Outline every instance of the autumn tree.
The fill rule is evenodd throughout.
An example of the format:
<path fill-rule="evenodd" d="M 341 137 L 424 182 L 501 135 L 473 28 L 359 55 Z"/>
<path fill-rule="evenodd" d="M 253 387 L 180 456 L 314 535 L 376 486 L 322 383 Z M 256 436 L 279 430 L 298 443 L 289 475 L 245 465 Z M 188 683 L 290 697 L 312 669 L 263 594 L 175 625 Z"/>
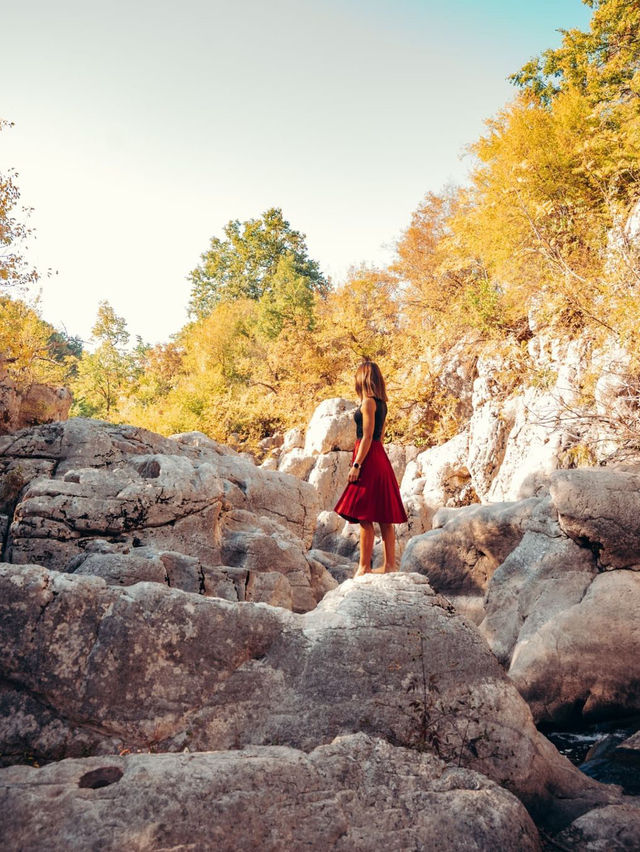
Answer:
<path fill-rule="evenodd" d="M 27 208 L 19 206 L 20 192 L 16 182 L 18 176 L 15 170 L 10 169 L 0 172 L 0 286 L 6 287 L 31 285 L 39 279 L 38 272 L 28 264 L 24 256 L 25 243 L 32 234 L 32 230 L 28 225 L 28 217 L 31 211 Z M 0 119 L 0 132 L 14 125 L 10 122 Z"/>
<path fill-rule="evenodd" d="M 224 228 L 225 239 L 212 237 L 209 248 L 201 257 L 201 262 L 189 275 L 191 286 L 190 313 L 197 318 L 204 318 L 221 301 L 242 298 L 257 300 L 266 298 L 272 294 L 280 261 L 287 257 L 296 276 L 305 279 L 309 288 L 314 292 L 326 292 L 328 285 L 316 261 L 309 258 L 304 234 L 292 229 L 289 222 L 284 219 L 281 208 L 270 208 L 261 217 L 243 222 L 232 220 Z"/>
<path fill-rule="evenodd" d="M 594 105 L 604 103 L 609 105 L 636 102 L 640 96 L 640 5 L 628 0 L 583 0 L 583 3 L 594 10 L 588 33 L 578 29 L 560 30 L 563 36 L 560 48 L 550 49 L 528 62 L 509 79 L 527 91 L 539 102 L 550 105 L 557 96 L 569 90 L 577 90 Z"/>
<path fill-rule="evenodd" d="M 47 384 L 67 384 L 76 372 L 78 360 L 82 352 L 81 340 L 56 329 L 41 317 L 39 304 L 36 299 L 31 305 L 23 300 L 0 295 L 0 348 L 2 369 L 6 371 L 17 386 L 27 386 L 35 382 Z"/>
<path fill-rule="evenodd" d="M 75 413 L 86 416 L 97 416 L 109 419 L 117 416 L 119 403 L 122 397 L 133 392 L 135 382 L 140 372 L 140 368 L 137 357 L 126 348 L 130 337 L 124 318 L 118 316 L 107 301 L 102 301 L 99 306 L 96 321 L 92 329 L 92 340 L 94 351 L 85 353 L 78 366 L 78 375 L 72 386 L 75 398 Z"/>

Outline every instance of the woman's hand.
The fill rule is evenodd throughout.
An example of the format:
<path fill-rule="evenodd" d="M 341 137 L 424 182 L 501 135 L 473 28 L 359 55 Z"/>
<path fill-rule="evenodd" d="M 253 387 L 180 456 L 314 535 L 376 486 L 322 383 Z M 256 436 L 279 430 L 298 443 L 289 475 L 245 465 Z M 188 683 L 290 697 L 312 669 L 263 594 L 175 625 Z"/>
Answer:
<path fill-rule="evenodd" d="M 359 479 L 360 469 L 352 466 L 349 471 L 348 480 L 351 483 L 355 482 Z"/>

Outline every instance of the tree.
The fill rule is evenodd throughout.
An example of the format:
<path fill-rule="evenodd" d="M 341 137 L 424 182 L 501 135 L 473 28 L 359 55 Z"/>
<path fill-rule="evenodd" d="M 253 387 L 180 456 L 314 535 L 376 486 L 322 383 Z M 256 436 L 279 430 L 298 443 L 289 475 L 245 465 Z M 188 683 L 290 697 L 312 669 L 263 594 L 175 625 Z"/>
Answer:
<path fill-rule="evenodd" d="M 22 300 L 0 295 L 0 364 L 17 386 L 24 387 L 33 383 L 56 384 L 66 383 L 74 375 L 82 350 L 81 342 L 56 329 L 41 318 L 37 300 L 31 305 Z"/>
<path fill-rule="evenodd" d="M 315 323 L 314 310 L 314 281 L 307 276 L 299 273 L 294 255 L 289 253 L 279 258 L 276 268 L 270 283 L 269 291 L 264 293 L 260 299 L 260 313 L 259 328 L 269 339 L 275 339 L 287 328 L 297 327 L 302 330 L 312 331 Z"/>
<path fill-rule="evenodd" d="M 99 306 L 96 321 L 92 329 L 92 339 L 96 347 L 94 352 L 85 354 L 78 365 L 78 376 L 72 388 L 76 397 L 76 413 L 88 416 L 103 416 L 108 419 L 116 415 L 121 397 L 132 391 L 140 369 L 137 358 L 126 350 L 130 335 L 127 330 L 124 318 L 118 316 L 107 301 L 102 301 Z"/>
<path fill-rule="evenodd" d="M 561 93 L 571 89 L 579 90 L 593 104 L 603 102 L 611 103 L 635 100 L 636 104 L 640 95 L 640 5 L 629 0 L 583 0 L 584 4 L 594 9 L 588 33 L 577 29 L 559 31 L 564 35 L 560 48 L 545 50 L 541 56 L 531 60 L 509 78 L 517 85 L 528 91 L 539 102 L 549 105 Z"/>
<path fill-rule="evenodd" d="M 304 234 L 292 229 L 279 208 L 270 208 L 259 218 L 242 222 L 233 219 L 224 228 L 225 239 L 212 237 L 209 250 L 201 255 L 201 263 L 188 275 L 191 285 L 190 314 L 197 318 L 204 318 L 221 301 L 243 298 L 258 300 L 272 292 L 274 279 L 281 259 L 289 256 L 296 275 L 306 279 L 314 292 L 325 293 L 329 286 L 321 272 L 317 262 L 308 257 Z"/>
<path fill-rule="evenodd" d="M 24 207 L 18 208 L 20 193 L 16 183 L 17 173 L 12 168 L 5 172 L 0 172 L 0 287 L 23 286 L 35 283 L 39 279 L 39 275 L 26 261 L 22 254 L 24 243 L 33 233 L 26 223 L 30 210 Z M 4 129 L 13 126 L 10 122 L 0 119 L 0 132 Z M 15 215 L 18 209 L 22 217 Z"/>

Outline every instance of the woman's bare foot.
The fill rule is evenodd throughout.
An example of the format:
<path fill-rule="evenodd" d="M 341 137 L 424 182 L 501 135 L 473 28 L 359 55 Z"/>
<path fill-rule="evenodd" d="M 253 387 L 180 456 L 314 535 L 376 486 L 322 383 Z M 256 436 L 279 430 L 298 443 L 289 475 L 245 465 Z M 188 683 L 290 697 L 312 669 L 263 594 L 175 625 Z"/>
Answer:
<path fill-rule="evenodd" d="M 358 567 L 353 577 L 353 579 L 357 578 L 364 575 L 365 574 L 371 572 L 364 566 L 358 566 Z"/>
<path fill-rule="evenodd" d="M 385 569 L 384 566 L 383 567 L 374 569 L 371 570 L 371 573 L 376 574 L 381 574 L 385 573 Z"/>

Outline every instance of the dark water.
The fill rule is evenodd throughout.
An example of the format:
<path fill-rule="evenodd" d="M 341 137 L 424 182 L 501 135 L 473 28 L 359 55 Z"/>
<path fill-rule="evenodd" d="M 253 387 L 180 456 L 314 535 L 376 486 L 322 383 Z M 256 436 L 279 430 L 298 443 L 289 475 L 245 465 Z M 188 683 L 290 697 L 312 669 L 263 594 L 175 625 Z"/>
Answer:
<path fill-rule="evenodd" d="M 631 751 L 620 747 L 624 741 L 640 729 L 640 715 L 609 721 L 604 721 L 567 730 L 552 729 L 541 727 L 541 732 L 554 744 L 557 749 L 586 774 L 601 782 L 621 785 L 627 795 L 640 795 L 640 750 Z"/>

